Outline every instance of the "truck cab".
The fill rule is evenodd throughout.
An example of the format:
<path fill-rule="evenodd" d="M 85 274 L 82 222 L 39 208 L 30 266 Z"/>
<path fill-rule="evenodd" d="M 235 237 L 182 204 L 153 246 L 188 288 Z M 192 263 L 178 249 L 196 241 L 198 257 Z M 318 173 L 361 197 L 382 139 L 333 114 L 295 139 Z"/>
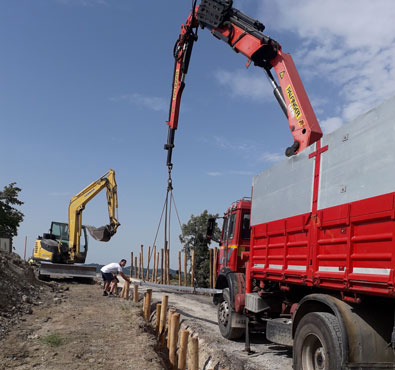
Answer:
<path fill-rule="evenodd" d="M 242 198 L 231 205 L 225 213 L 222 230 L 218 258 L 218 268 L 220 272 L 223 268 L 227 268 L 235 272 L 245 272 L 245 265 L 241 258 L 241 253 L 249 250 L 250 240 L 250 222 L 251 202 L 250 198 Z"/>

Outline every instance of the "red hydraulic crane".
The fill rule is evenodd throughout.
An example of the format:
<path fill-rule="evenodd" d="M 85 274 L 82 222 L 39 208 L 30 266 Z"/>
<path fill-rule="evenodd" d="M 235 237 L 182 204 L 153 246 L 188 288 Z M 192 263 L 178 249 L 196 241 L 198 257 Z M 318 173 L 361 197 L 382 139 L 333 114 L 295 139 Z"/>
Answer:
<path fill-rule="evenodd" d="M 296 68 L 291 55 L 283 52 L 280 44 L 262 33 L 265 27 L 262 23 L 249 17 L 240 11 L 232 7 L 233 0 L 202 0 L 200 5 L 196 6 L 195 0 L 192 11 L 187 20 L 181 27 L 181 32 L 174 48 L 175 63 L 168 124 L 169 126 L 167 142 L 164 149 L 168 150 L 167 163 L 168 167 L 172 168 L 172 150 L 174 146 L 174 138 L 178 123 L 181 98 L 194 42 L 197 41 L 197 31 L 199 26 L 210 30 L 213 36 L 227 43 L 235 52 L 240 53 L 248 58 L 247 67 L 251 62 L 264 70 L 273 88 L 274 94 L 288 120 L 289 126 L 294 140 L 293 144 L 286 149 L 286 155 L 291 156 L 298 153 L 321 138 L 322 133 L 314 112 Z M 273 76 L 271 68 L 275 71 L 279 85 Z"/>

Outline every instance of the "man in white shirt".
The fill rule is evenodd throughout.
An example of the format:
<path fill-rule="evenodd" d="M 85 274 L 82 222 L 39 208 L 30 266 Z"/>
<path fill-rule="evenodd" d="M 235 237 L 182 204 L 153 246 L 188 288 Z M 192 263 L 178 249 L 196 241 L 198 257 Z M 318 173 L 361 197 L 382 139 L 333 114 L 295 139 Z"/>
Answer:
<path fill-rule="evenodd" d="M 111 263 L 102 267 L 101 270 L 104 286 L 103 296 L 107 296 L 108 292 L 112 294 L 114 289 L 116 285 L 115 283 L 117 279 L 116 276 L 119 273 L 122 277 L 123 278 L 130 283 L 130 279 L 123 273 L 122 268 L 123 267 L 125 266 L 127 261 L 125 259 L 121 259 L 120 263 Z M 114 282 L 113 286 L 110 292 L 109 291 L 111 282 Z"/>

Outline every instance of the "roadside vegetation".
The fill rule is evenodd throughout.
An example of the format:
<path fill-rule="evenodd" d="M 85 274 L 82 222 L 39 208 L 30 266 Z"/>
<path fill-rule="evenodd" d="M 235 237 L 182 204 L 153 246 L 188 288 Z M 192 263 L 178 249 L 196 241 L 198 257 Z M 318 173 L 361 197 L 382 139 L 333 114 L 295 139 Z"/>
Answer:
<path fill-rule="evenodd" d="M 208 220 L 211 218 L 218 218 L 218 214 L 209 214 L 207 210 L 205 210 L 198 216 L 191 215 L 190 219 L 187 223 L 182 225 L 182 233 L 179 237 L 180 241 L 183 245 L 183 249 L 189 262 L 191 259 L 192 250 L 195 252 L 195 273 L 196 285 L 203 288 L 209 287 L 209 275 L 210 271 L 209 262 L 209 258 L 210 254 L 209 247 L 212 241 L 218 242 L 220 238 L 220 229 L 216 225 L 212 238 L 207 238 L 207 230 Z"/>

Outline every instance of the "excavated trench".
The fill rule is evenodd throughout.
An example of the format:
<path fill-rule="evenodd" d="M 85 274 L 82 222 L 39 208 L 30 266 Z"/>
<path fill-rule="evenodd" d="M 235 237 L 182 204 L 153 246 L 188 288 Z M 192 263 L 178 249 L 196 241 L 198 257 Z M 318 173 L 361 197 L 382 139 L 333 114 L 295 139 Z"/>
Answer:
<path fill-rule="evenodd" d="M 243 336 L 240 340 L 234 341 L 227 340 L 222 337 L 218 329 L 216 308 L 212 303 L 212 297 L 203 295 L 184 294 L 171 291 L 160 291 L 154 290 L 152 299 L 150 321 L 151 330 L 154 330 L 156 323 L 156 304 L 161 302 L 163 295 L 168 295 L 169 302 L 168 309 L 174 308 L 180 315 L 180 332 L 183 330 L 188 330 L 191 336 L 197 336 L 199 339 L 199 369 L 204 370 L 216 369 L 239 370 L 292 370 L 292 350 L 287 347 L 276 345 L 267 341 L 262 333 L 251 333 L 251 354 L 245 353 L 245 344 Z M 160 346 L 157 349 L 161 355 L 168 359 L 167 349 L 163 350 Z M 141 298 L 145 290 L 140 287 L 140 296 Z"/>

